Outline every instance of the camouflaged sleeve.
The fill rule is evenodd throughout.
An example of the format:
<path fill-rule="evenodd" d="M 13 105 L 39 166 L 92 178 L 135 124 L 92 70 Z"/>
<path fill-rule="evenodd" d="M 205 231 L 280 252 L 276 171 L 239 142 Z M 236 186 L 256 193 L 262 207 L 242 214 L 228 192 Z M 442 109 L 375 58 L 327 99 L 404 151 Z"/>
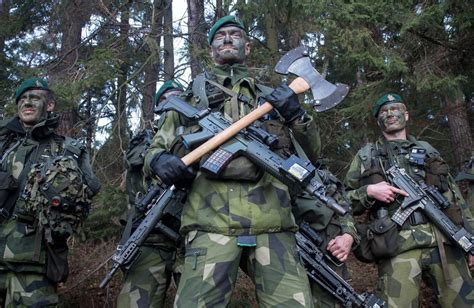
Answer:
<path fill-rule="evenodd" d="M 356 249 L 355 248 L 360 242 L 360 238 L 355 226 L 355 222 L 351 212 L 346 214 L 347 215 L 341 216 L 337 216 L 336 220 L 337 219 L 339 220 L 341 227 L 342 234 L 346 233 L 352 236 L 354 240 L 354 243 L 352 249 Z"/>
<path fill-rule="evenodd" d="M 164 151 L 168 151 L 172 143 L 176 137 L 176 129 L 182 125 L 180 119 L 179 114 L 173 111 L 170 111 L 163 115 L 165 118 L 154 137 L 150 146 L 146 153 L 145 157 L 144 166 L 143 170 L 147 176 L 153 179 L 157 179 L 157 178 L 151 166 L 154 157 Z"/>
<path fill-rule="evenodd" d="M 474 218 L 470 208 L 462 195 L 458 185 L 455 182 L 452 176 L 450 174 L 448 177 L 448 183 L 450 190 L 444 194 L 451 202 L 460 207 L 461 213 L 462 218 L 464 227 L 472 234 L 474 234 Z"/>
<path fill-rule="evenodd" d="M 355 222 L 352 213 L 351 208 L 346 215 L 341 216 L 334 214 L 333 218 L 340 223 L 341 231 L 342 234 L 346 233 L 352 236 L 354 240 L 353 249 L 359 244 L 360 238 L 357 231 L 355 226 Z M 350 208 L 350 199 L 349 199 L 345 188 L 343 183 L 337 179 L 334 175 L 331 174 L 332 182 L 336 182 L 337 186 L 336 191 L 333 196 L 338 203 L 342 205 L 347 204 Z"/>
<path fill-rule="evenodd" d="M 375 200 L 367 195 L 367 185 L 361 186 L 359 181 L 361 176 L 363 167 L 360 159 L 358 153 L 354 158 L 346 175 L 345 182 L 347 189 L 347 195 L 352 204 L 353 211 L 354 215 L 361 215 L 374 204 Z"/>
<path fill-rule="evenodd" d="M 311 115 L 308 114 L 304 120 L 297 119 L 290 124 L 290 128 L 293 132 L 295 138 L 301 146 L 311 162 L 315 163 L 320 156 L 321 152 L 321 143 L 320 132 L 319 128 Z"/>
<path fill-rule="evenodd" d="M 92 194 L 90 197 L 94 196 L 95 195 L 100 191 L 101 185 L 101 184 L 99 180 L 93 172 L 90 162 L 90 157 L 88 152 L 87 151 L 83 151 L 80 160 L 80 168 L 83 173 L 83 176 L 87 186 L 88 186 Z"/>

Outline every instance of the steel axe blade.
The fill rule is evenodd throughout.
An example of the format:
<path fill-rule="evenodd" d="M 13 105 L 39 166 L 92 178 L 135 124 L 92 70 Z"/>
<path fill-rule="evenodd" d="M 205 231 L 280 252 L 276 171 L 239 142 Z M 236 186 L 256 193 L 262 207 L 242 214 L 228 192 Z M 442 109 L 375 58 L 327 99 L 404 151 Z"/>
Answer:
<path fill-rule="evenodd" d="M 323 112 L 338 105 L 345 97 L 349 90 L 349 86 L 341 83 L 332 84 L 324 79 L 323 77 L 311 64 L 307 47 L 301 46 L 288 52 L 280 59 L 275 68 L 275 71 L 280 74 L 286 75 L 290 73 L 295 75 L 304 79 L 311 89 L 314 99 L 313 108 L 318 112 Z"/>

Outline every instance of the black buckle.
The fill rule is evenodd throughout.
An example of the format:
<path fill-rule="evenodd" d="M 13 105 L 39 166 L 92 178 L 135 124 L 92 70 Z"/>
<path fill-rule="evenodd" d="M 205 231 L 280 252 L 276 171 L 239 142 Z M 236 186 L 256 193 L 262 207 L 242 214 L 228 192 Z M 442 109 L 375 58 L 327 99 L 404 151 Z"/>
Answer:
<path fill-rule="evenodd" d="M 5 221 L 9 219 L 10 215 L 9 211 L 4 208 L 1 208 L 0 211 L 0 223 L 4 223 Z"/>

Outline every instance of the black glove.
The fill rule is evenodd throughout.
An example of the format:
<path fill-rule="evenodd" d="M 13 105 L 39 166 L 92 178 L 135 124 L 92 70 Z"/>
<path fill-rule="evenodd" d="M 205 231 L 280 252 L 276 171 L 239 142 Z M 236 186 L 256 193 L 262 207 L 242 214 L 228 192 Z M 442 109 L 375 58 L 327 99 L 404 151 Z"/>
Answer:
<path fill-rule="evenodd" d="M 293 91 L 287 84 L 283 84 L 278 87 L 269 95 L 265 97 L 266 100 L 273 105 L 273 106 L 280 114 L 284 118 L 286 122 L 290 122 L 294 120 L 299 117 L 303 116 L 305 112 L 301 106 L 298 99 L 297 95 Z"/>
<path fill-rule="evenodd" d="M 180 158 L 174 155 L 170 154 L 166 152 L 162 152 L 152 160 L 151 166 L 155 174 L 161 179 L 163 183 L 169 186 L 174 185 L 180 188 L 184 187 L 190 184 L 194 179 L 196 175 L 192 168 L 185 165 Z"/>

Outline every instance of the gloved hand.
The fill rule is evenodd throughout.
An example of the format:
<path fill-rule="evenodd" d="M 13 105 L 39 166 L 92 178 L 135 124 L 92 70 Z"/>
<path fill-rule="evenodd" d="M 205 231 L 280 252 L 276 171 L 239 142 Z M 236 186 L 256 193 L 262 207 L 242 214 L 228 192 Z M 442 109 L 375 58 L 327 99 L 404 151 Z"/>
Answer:
<path fill-rule="evenodd" d="M 161 179 L 163 183 L 169 186 L 174 185 L 181 188 L 186 186 L 190 184 L 194 179 L 196 175 L 192 168 L 185 165 L 180 158 L 176 156 L 166 152 L 162 152 L 155 157 L 152 162 L 151 166 L 155 174 Z"/>
<path fill-rule="evenodd" d="M 274 90 L 271 94 L 265 97 L 266 100 L 273 105 L 273 106 L 280 114 L 284 118 L 286 122 L 290 122 L 301 116 L 305 113 L 304 109 L 300 105 L 297 95 L 293 91 L 287 84 L 282 84 Z"/>

